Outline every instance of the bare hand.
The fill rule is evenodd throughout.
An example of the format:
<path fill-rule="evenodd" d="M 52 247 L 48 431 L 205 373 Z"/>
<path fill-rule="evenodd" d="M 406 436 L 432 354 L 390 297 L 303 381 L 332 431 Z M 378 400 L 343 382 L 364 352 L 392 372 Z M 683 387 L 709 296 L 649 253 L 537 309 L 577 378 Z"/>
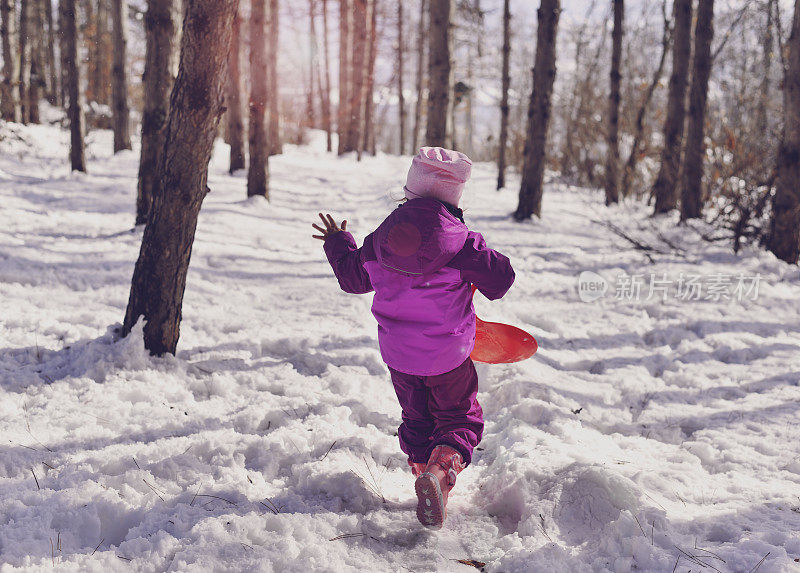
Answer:
<path fill-rule="evenodd" d="M 312 235 L 313 238 L 324 240 L 328 237 L 338 232 L 346 230 L 347 220 L 343 221 L 340 228 L 333 219 L 330 214 L 327 214 L 327 218 L 320 213 L 318 214 L 325 226 L 324 229 L 316 224 L 311 225 L 318 231 L 322 233 L 322 235 Z"/>

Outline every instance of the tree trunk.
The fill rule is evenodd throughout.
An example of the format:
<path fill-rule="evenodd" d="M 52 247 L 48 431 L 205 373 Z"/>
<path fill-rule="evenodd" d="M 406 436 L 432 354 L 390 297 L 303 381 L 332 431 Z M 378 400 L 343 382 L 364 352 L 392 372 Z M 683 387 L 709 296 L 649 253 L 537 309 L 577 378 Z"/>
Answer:
<path fill-rule="evenodd" d="M 778 156 L 776 190 L 773 200 L 768 248 L 779 258 L 789 263 L 797 264 L 800 257 L 800 187 L 798 183 L 800 179 L 800 0 L 795 0 L 791 37 L 788 42 L 788 57 L 784 80 L 784 128 Z"/>
<path fill-rule="evenodd" d="M 352 19 L 351 66 L 352 76 L 350 93 L 348 127 L 346 146 L 346 151 L 357 151 L 360 147 L 363 128 L 364 73 L 367 57 L 366 53 L 367 44 L 366 39 L 368 30 L 367 21 L 367 0 L 352 0 Z"/>
<path fill-rule="evenodd" d="M 470 22 L 467 29 L 471 38 L 467 45 L 467 80 L 468 88 L 464 96 L 466 99 L 465 103 L 466 129 L 466 142 L 463 147 L 466 154 L 472 156 L 475 150 L 474 141 L 474 131 L 475 115 L 474 96 L 476 89 L 475 65 L 476 57 L 479 62 L 482 55 L 483 13 L 479 0 L 473 0 L 468 10 L 470 17 Z"/>
<path fill-rule="evenodd" d="M 69 101 L 67 113 L 70 125 L 70 154 L 71 170 L 86 172 L 84 148 L 84 121 L 82 109 L 82 96 L 80 88 L 80 67 L 78 57 L 78 42 L 76 0 L 61 0 L 60 4 L 64 25 L 63 33 L 64 63 L 67 82 L 67 96 Z"/>
<path fill-rule="evenodd" d="M 317 124 L 314 98 L 315 88 L 315 72 L 318 65 L 317 42 L 315 20 L 315 0 L 309 0 L 309 47 L 310 51 L 309 82 L 307 96 L 307 104 L 306 117 L 309 127 L 315 128 Z"/>
<path fill-rule="evenodd" d="M 695 30 L 693 63 L 689 107 L 688 127 L 684 160 L 684 174 L 681 195 L 681 220 L 701 217 L 703 199 L 703 188 L 702 184 L 705 150 L 704 129 L 709 79 L 712 65 L 711 48 L 714 33 L 713 20 L 714 0 L 699 0 Z"/>
<path fill-rule="evenodd" d="M 112 96 L 114 144 L 114 152 L 132 148 L 129 131 L 129 111 L 127 95 L 126 57 L 127 49 L 127 3 L 123 0 L 112 0 L 113 40 Z"/>
<path fill-rule="evenodd" d="M 619 202 L 619 126 L 620 84 L 621 80 L 620 65 L 622 50 L 622 42 L 624 31 L 624 0 L 613 0 L 614 25 L 612 35 L 612 60 L 610 72 L 609 109 L 608 117 L 607 150 L 605 173 L 605 199 L 606 205 Z"/>
<path fill-rule="evenodd" d="M 92 91 L 92 84 L 91 80 L 96 62 L 94 56 L 94 52 L 93 47 L 95 38 L 96 26 L 94 7 L 95 0 L 77 0 L 76 5 L 78 17 L 77 21 L 78 29 L 78 37 L 82 40 L 79 44 L 78 51 L 83 70 L 84 78 L 82 88 L 84 102 L 95 102 L 95 95 Z"/>
<path fill-rule="evenodd" d="M 767 13 L 765 28 L 762 37 L 763 73 L 761 83 L 759 90 L 759 98 L 756 113 L 756 132 L 762 136 L 766 144 L 771 138 L 769 133 L 768 102 L 770 94 L 770 79 L 772 67 L 774 38 L 773 31 L 773 4 L 775 0 L 767 0 L 764 6 Z"/>
<path fill-rule="evenodd" d="M 370 0 L 370 18 L 368 60 L 365 69 L 364 122 L 363 143 L 359 151 L 359 158 L 361 149 L 365 150 L 372 155 L 375 156 L 374 109 L 374 75 L 377 52 L 378 37 L 377 30 L 378 0 Z"/>
<path fill-rule="evenodd" d="M 449 132 L 448 125 L 451 102 L 451 78 L 452 58 L 451 54 L 452 40 L 452 33 L 450 21 L 452 9 L 452 0 L 429 0 L 429 90 L 427 116 L 426 145 L 431 146 L 445 146 Z"/>
<path fill-rule="evenodd" d="M 269 46 L 267 58 L 267 67 L 268 95 L 267 99 L 268 109 L 268 135 L 269 155 L 282 154 L 282 143 L 280 127 L 281 122 L 280 115 L 280 97 L 277 71 L 279 47 L 279 5 L 278 0 L 269 0 Z"/>
<path fill-rule="evenodd" d="M 511 18 L 510 7 L 510 0 L 504 0 L 503 27 L 502 68 L 501 91 L 501 102 L 500 107 L 501 115 L 500 132 L 498 146 L 498 168 L 497 191 L 505 187 L 506 152 L 508 133 L 508 127 L 509 107 L 508 94 L 510 86 L 509 66 L 511 46 L 510 45 L 510 22 Z"/>
<path fill-rule="evenodd" d="M 247 186 L 247 196 L 254 196 L 258 195 L 268 198 L 268 184 L 269 174 L 268 170 L 269 144 L 267 136 L 266 114 L 268 97 L 268 78 L 265 27 L 266 0 L 252 0 L 251 4 L 250 27 L 250 58 L 249 58 L 251 85 L 249 100 L 249 164 Z"/>
<path fill-rule="evenodd" d="M 664 25 L 663 29 L 661 54 L 658 65 L 638 110 L 636 118 L 634 136 L 629 156 L 624 169 L 622 183 L 622 195 L 627 196 L 630 192 L 630 181 L 635 171 L 639 156 L 639 152 L 644 130 L 644 119 L 655 91 L 662 77 L 671 38 L 671 22 L 667 15 L 666 0 L 663 0 L 662 8 Z"/>
<path fill-rule="evenodd" d="M 58 105 L 59 101 L 59 91 L 58 72 L 55 55 L 55 48 L 56 36 L 53 18 L 53 9 L 51 0 L 43 0 L 43 5 L 45 20 L 47 26 L 46 47 L 46 57 L 48 77 L 47 100 L 52 105 Z"/>
<path fill-rule="evenodd" d="M 28 110 L 29 122 L 35 124 L 40 123 L 39 103 L 45 84 L 43 51 L 44 39 L 44 22 L 40 0 L 32 0 L 29 9 L 30 70 L 28 96 Z"/>
<path fill-rule="evenodd" d="M 98 0 L 96 14 L 96 25 L 92 57 L 94 61 L 90 76 L 91 90 L 95 101 L 101 104 L 109 104 L 111 100 L 109 92 L 110 78 L 110 71 L 109 58 L 110 46 L 108 28 L 108 0 Z"/>
<path fill-rule="evenodd" d="M 59 77 L 59 99 L 62 105 L 66 110 L 68 107 L 68 83 L 66 59 L 66 30 L 65 9 L 63 5 L 66 0 L 58 0 L 58 35 L 60 70 Z"/>
<path fill-rule="evenodd" d="M 20 118 L 19 94 L 17 82 L 18 78 L 17 61 L 16 13 L 14 0 L 0 0 L 0 17 L 2 26 L 0 32 L 2 43 L 3 69 L 2 83 L 0 85 L 0 117 L 6 121 L 19 122 Z"/>
<path fill-rule="evenodd" d="M 402 155 L 405 151 L 405 135 L 406 113 L 405 102 L 403 90 L 404 68 L 404 46 L 403 23 L 404 19 L 403 10 L 403 4 L 402 0 L 397 0 L 397 22 L 398 41 L 397 45 L 398 83 L 399 129 L 399 154 Z"/>
<path fill-rule="evenodd" d="M 143 78 L 144 98 L 141 132 L 141 151 L 138 178 L 136 225 L 147 223 L 154 196 L 158 189 L 158 174 L 162 160 L 169 112 L 170 94 L 174 81 L 174 63 L 177 59 L 178 38 L 180 27 L 177 19 L 181 17 L 177 0 L 148 0 L 146 13 L 144 19 L 146 48 Z"/>
<path fill-rule="evenodd" d="M 328 152 L 332 152 L 331 107 L 331 103 L 330 96 L 331 92 L 330 69 L 328 27 L 328 17 L 327 0 L 322 0 L 323 28 L 324 80 L 324 87 L 322 95 L 322 100 L 323 126 L 326 132 L 326 143 Z M 322 84 L 322 73 L 319 80 Z"/>
<path fill-rule="evenodd" d="M 692 0 L 675 0 L 674 7 L 675 30 L 674 35 L 672 73 L 670 79 L 666 118 L 664 129 L 664 145 L 661 155 L 661 167 L 652 191 L 656 199 L 654 214 L 665 213 L 677 207 L 677 188 L 679 177 L 685 114 L 685 94 L 688 81 L 688 74 L 691 46 Z"/>
<path fill-rule="evenodd" d="M 172 92 L 164 153 L 159 168 L 159 183 L 133 275 L 131 291 L 122 332 L 126 336 L 141 316 L 145 318 L 144 345 L 153 354 L 175 353 L 179 335 L 182 302 L 199 210 L 207 191 L 207 173 L 214 140 L 223 107 L 225 75 L 232 24 L 238 0 L 192 0 L 188 4 L 184 21 L 179 73 Z"/>
<path fill-rule="evenodd" d="M 29 43 L 30 0 L 20 0 L 19 32 L 18 39 L 19 62 L 18 83 L 18 89 L 20 101 L 20 119 L 23 124 L 27 124 L 29 120 L 29 105 L 28 84 L 30 69 L 29 52 L 30 48 Z"/>
<path fill-rule="evenodd" d="M 420 6 L 418 32 L 417 39 L 416 95 L 412 154 L 416 153 L 419 147 L 420 137 L 422 126 L 422 115 L 424 99 L 425 75 L 425 50 L 427 43 L 427 35 L 425 26 L 426 0 L 420 0 Z"/>
<path fill-rule="evenodd" d="M 93 23 L 87 23 L 87 27 L 84 30 L 84 36 L 88 42 L 87 69 L 88 82 L 87 91 L 87 100 L 102 103 L 100 92 L 102 90 L 101 83 L 102 68 L 101 61 L 103 50 L 102 45 L 101 12 L 103 12 L 104 0 L 97 0 L 97 8 L 96 17 Z M 89 34 L 87 28 L 91 27 L 91 34 Z"/>
<path fill-rule="evenodd" d="M 518 207 L 513 217 L 519 221 L 530 218 L 534 214 L 541 218 L 541 203 L 543 191 L 543 180 L 546 157 L 546 142 L 551 110 L 551 100 L 556 71 L 556 42 L 558 22 L 561 10 L 559 0 L 542 0 L 537 13 L 538 21 L 536 52 L 533 74 L 533 84 L 528 113 L 527 136 L 524 151 L 524 161 Z"/>
<path fill-rule="evenodd" d="M 347 138 L 350 116 L 349 110 L 351 85 L 350 86 L 351 74 L 351 52 L 350 48 L 351 38 L 350 22 L 351 16 L 350 4 L 351 0 L 339 0 L 340 13 L 339 54 L 338 103 L 337 114 L 338 156 L 347 152 Z"/>
<path fill-rule="evenodd" d="M 240 68 L 241 50 L 240 30 L 241 24 L 241 19 L 237 11 L 233 21 L 231 41 L 231 46 L 229 54 L 226 100 L 228 130 L 228 138 L 230 146 L 230 156 L 229 173 L 233 174 L 236 170 L 245 169 L 244 140 L 244 132 L 242 112 L 241 89 L 242 84 Z"/>

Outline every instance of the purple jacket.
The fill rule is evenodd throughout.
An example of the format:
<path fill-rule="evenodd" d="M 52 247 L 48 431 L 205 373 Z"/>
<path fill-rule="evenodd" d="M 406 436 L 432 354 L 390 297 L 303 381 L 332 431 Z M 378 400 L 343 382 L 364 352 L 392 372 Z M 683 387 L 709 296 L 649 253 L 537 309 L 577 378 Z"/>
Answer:
<path fill-rule="evenodd" d="M 324 250 L 342 289 L 350 293 L 375 292 L 372 311 L 378 323 L 379 345 L 384 362 L 396 371 L 422 376 L 443 374 L 459 366 L 472 352 L 475 336 L 475 319 L 470 284 L 474 284 L 490 300 L 502 297 L 512 285 L 515 275 L 508 258 L 488 247 L 480 234 L 471 231 L 440 202 L 432 199 L 421 198 L 409 201 L 393 211 L 374 232 L 366 237 L 363 245 L 359 250 L 350 232 L 339 232 L 326 238 Z"/>

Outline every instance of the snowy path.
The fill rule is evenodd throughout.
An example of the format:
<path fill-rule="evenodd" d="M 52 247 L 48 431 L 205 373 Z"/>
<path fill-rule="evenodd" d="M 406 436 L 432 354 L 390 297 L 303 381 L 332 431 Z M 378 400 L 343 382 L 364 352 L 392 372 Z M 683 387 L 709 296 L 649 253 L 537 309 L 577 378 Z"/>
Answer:
<path fill-rule="evenodd" d="M 63 162 L 66 135 L 49 128 L 25 128 L 0 145 L 0 571 L 51 569 L 54 559 L 62 570 L 417 571 L 471 571 L 456 559 L 486 561 L 488 571 L 673 571 L 737 571 L 800 571 L 800 344 L 799 271 L 757 250 L 734 256 L 725 244 L 712 244 L 667 220 L 655 226 L 639 206 L 603 207 L 600 195 L 551 183 L 545 195 L 545 220 L 521 226 L 510 221 L 515 192 L 494 193 L 492 166 L 478 166 L 465 201 L 467 223 L 513 260 L 518 281 L 502 302 L 475 301 L 482 318 L 513 323 L 536 334 L 541 351 L 527 363 L 479 368 L 487 428 L 474 464 L 459 478 L 445 531 L 422 530 L 415 521 L 412 480 L 394 436 L 400 413 L 376 343 L 369 298 L 341 293 L 309 228 L 320 209 L 347 219 L 359 242 L 391 209 L 407 168 L 407 158 L 337 159 L 311 148 L 290 149 L 272 162 L 272 201 L 244 200 L 245 178 L 227 176 L 224 145 L 215 156 L 190 268 L 178 357 L 150 358 L 137 335 L 116 342 L 109 326 L 121 321 L 142 230 L 132 231 L 136 153 L 108 157 L 110 134 L 92 133 L 88 175 L 68 175 Z M 685 301 L 673 295 L 647 298 L 650 273 L 701 277 L 704 288 L 723 277 L 761 275 L 757 298 Z M 580 302 L 576 287 L 581 271 L 597 271 L 611 283 L 607 295 L 594 303 Z M 615 296 L 616 277 L 643 276 L 642 301 Z M 605 220 L 662 251 L 648 257 L 602 224 Z"/>

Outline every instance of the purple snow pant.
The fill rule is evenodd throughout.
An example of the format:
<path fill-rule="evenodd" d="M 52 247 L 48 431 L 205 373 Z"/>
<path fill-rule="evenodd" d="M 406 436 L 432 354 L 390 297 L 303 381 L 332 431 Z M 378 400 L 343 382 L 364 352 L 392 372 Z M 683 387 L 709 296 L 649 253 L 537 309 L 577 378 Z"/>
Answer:
<path fill-rule="evenodd" d="M 484 425 L 482 409 L 476 398 L 478 387 L 478 378 L 472 359 L 468 358 L 461 365 L 446 373 L 432 376 L 419 376 L 403 373 L 390 368 L 391 378 L 402 409 L 402 423 L 397 431 L 402 451 L 407 454 L 412 462 L 426 463 L 435 446 L 445 444 L 460 452 L 466 465 L 471 462 L 473 450 L 481 440 Z"/>

